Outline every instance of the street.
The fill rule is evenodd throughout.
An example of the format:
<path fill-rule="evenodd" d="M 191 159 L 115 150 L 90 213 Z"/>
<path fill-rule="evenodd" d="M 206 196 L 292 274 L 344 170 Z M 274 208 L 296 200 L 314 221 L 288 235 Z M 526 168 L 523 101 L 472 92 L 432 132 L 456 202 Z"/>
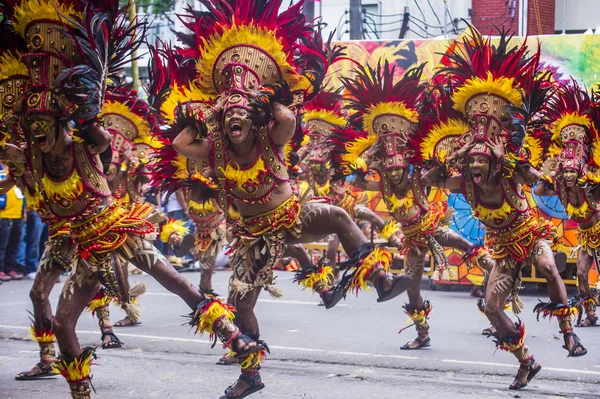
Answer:
<path fill-rule="evenodd" d="M 518 364 L 512 355 L 496 350 L 492 340 L 481 335 L 481 330 L 488 326 L 486 318 L 477 309 L 475 300 L 466 288 L 453 287 L 450 292 L 429 290 L 423 280 L 423 296 L 434 304 L 430 322 L 432 347 L 418 351 L 400 351 L 399 347 L 417 335 L 413 327 L 398 335 L 408 318 L 400 308 L 407 299 L 405 294 L 389 302 L 378 304 L 374 290 L 360 294 L 358 298 L 351 295 L 330 311 L 318 306 L 318 297 L 292 283 L 293 273 L 279 272 L 277 285 L 285 291 L 282 299 L 272 299 L 266 292 L 262 294 L 256 310 L 261 326 L 261 338 L 267 341 L 272 353 L 264 363 L 261 372 L 266 388 L 249 398 L 389 399 L 396 398 L 510 398 L 583 398 L 600 397 L 600 328 L 575 328 L 589 352 L 585 357 L 567 358 L 556 320 L 536 322 L 532 309 L 539 298 L 546 300 L 545 291 L 528 288 L 522 296 L 527 309 L 520 316 L 528 330 L 527 343 L 543 369 L 526 389 L 514 392 L 507 389 L 517 370 Z M 218 366 L 214 364 L 224 351 L 219 344 L 212 350 L 207 337 L 195 337 L 182 316 L 190 313 L 183 301 L 165 290 L 149 276 L 131 276 L 132 282 L 145 281 L 149 291 L 139 299 L 143 313 L 141 326 L 114 329 L 125 345 L 125 349 L 97 350 L 97 365 L 92 368 L 96 398 L 185 398 L 218 399 L 238 375 L 238 366 Z M 14 381 L 17 372 L 31 368 L 38 360 L 37 346 L 29 337 L 29 291 L 32 281 L 7 282 L 0 286 L 0 398 L 25 399 L 68 398 L 68 386 L 62 377 L 38 381 Z M 96 320 L 89 314 L 83 314 L 77 328 L 82 345 L 100 346 L 100 335 Z M 226 292 L 229 272 L 219 271 L 214 276 L 214 289 L 223 296 Z M 62 277 L 51 296 L 54 307 L 66 278 Z M 114 322 L 124 317 L 124 312 L 111 305 L 111 317 Z M 192 272 L 183 275 L 197 284 L 200 273 Z"/>

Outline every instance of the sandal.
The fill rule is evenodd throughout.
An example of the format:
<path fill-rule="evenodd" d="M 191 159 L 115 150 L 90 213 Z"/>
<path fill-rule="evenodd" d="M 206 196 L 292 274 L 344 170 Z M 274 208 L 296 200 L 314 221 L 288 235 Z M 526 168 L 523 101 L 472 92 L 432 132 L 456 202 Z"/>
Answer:
<path fill-rule="evenodd" d="M 243 374 L 239 375 L 239 380 L 246 382 L 248 384 L 248 388 L 243 392 L 239 395 L 233 395 L 233 385 L 228 387 L 225 391 L 225 396 L 221 399 L 239 399 L 244 398 L 250 395 L 263 389 L 266 386 L 261 382 L 257 382 L 260 381 L 260 373 L 253 377 L 250 377 Z"/>
<path fill-rule="evenodd" d="M 334 288 L 323 295 L 322 300 L 326 309 L 332 308 L 340 301 L 345 297 L 345 289 L 343 284 L 337 284 Z"/>
<path fill-rule="evenodd" d="M 187 254 L 194 244 L 195 242 L 195 236 L 191 234 L 188 234 L 182 239 L 180 244 L 175 253 L 176 257 L 182 257 Z"/>
<path fill-rule="evenodd" d="M 489 337 L 490 337 L 495 334 L 495 330 L 493 326 L 486 328 L 483 330 L 482 331 L 482 335 Z"/>
<path fill-rule="evenodd" d="M 123 342 L 119 340 L 117 336 L 114 333 L 110 332 L 103 333 L 101 338 L 102 342 L 102 349 L 111 349 L 120 348 L 124 346 Z M 110 336 L 110 341 L 106 342 L 104 342 L 104 338 L 108 336 L 109 338 Z"/>
<path fill-rule="evenodd" d="M 517 375 L 509 387 L 509 390 L 518 390 L 523 388 L 528 385 L 528 384 L 539 372 L 543 368 L 538 363 L 537 367 L 534 367 L 535 363 L 535 359 L 532 357 L 529 363 L 520 365 L 519 370 L 528 370 L 527 378 L 525 383 L 520 383 L 518 373 Z"/>
<path fill-rule="evenodd" d="M 376 290 L 378 294 L 377 302 L 382 302 L 390 300 L 406 291 L 410 287 L 412 283 L 412 277 L 408 275 L 402 275 L 400 276 L 394 276 L 393 278 L 392 287 L 388 291 L 384 291 L 383 288 L 384 279 L 380 278 L 377 282 L 376 286 Z"/>
<path fill-rule="evenodd" d="M 428 347 L 432 346 L 430 344 L 431 340 L 428 336 L 425 340 L 419 337 L 418 336 L 415 340 L 419 345 L 416 347 L 412 347 L 409 345 L 413 342 L 408 342 L 403 346 L 399 348 L 402 350 L 415 350 L 427 347 Z"/>
<path fill-rule="evenodd" d="M 40 361 L 36 365 L 32 370 L 20 372 L 15 378 L 15 380 L 34 380 L 43 379 L 49 377 L 57 376 L 59 374 L 55 371 L 54 371 L 51 365 L 47 365 Z M 32 373 L 36 366 L 40 372 L 36 374 Z"/>
<path fill-rule="evenodd" d="M 268 346 L 262 341 L 253 339 L 253 338 L 245 334 L 242 334 L 235 339 L 231 346 L 236 355 L 234 356 L 236 360 L 254 353 L 264 349 L 269 352 Z M 256 343 L 256 345 L 250 347 L 244 351 L 238 351 L 238 340 L 241 339 L 245 344 Z"/>
<path fill-rule="evenodd" d="M 127 318 L 125 318 L 113 324 L 113 327 L 131 327 L 142 324 L 141 321 L 133 322 L 132 322 Z"/>
<path fill-rule="evenodd" d="M 595 327 L 599 326 L 598 323 L 598 318 L 597 316 L 589 317 L 591 316 L 587 316 L 581 321 L 579 321 L 576 326 L 579 327 Z M 583 324 L 583 320 L 584 321 L 586 320 L 590 323 L 587 324 Z"/>
<path fill-rule="evenodd" d="M 572 337 L 574 341 L 574 344 L 571 349 L 567 348 L 566 344 L 562 346 L 565 349 L 569 352 L 567 357 L 578 357 L 587 354 L 587 350 L 582 344 L 578 336 L 574 333 L 570 331 L 569 332 L 565 332 L 564 335 L 565 339 L 568 337 Z M 583 349 L 579 353 L 575 353 L 575 351 L 579 348 Z"/>

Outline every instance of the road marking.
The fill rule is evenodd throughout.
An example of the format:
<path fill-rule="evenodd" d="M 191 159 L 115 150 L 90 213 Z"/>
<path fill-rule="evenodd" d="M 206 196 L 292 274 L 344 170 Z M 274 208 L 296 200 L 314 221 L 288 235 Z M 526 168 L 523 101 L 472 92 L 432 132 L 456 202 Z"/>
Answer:
<path fill-rule="evenodd" d="M 474 365 L 474 364 L 479 365 L 495 366 L 504 367 L 509 367 L 513 368 L 516 366 L 513 364 L 509 364 L 486 362 L 472 361 L 468 361 L 449 359 L 442 359 L 442 362 L 450 363 L 454 363 Z M 546 370 L 560 372 L 575 373 L 595 375 L 600 375 L 600 372 L 588 370 L 570 369 L 547 367 L 544 366 L 543 369 Z"/>
<path fill-rule="evenodd" d="M 430 361 L 431 360 L 416 357 L 384 354 L 375 354 L 358 352 L 338 351 L 331 351 L 320 349 L 293 347 L 271 345 L 270 347 L 274 349 L 293 351 L 324 353 L 333 355 L 337 355 L 384 358 Z M 119 336 L 144 339 L 163 341 L 186 342 L 205 344 L 210 344 L 210 341 L 191 338 L 185 338 L 126 333 L 119 332 Z M 464 360 L 446 359 L 442 359 L 442 362 L 449 363 L 473 365 L 516 368 L 516 364 L 510 364 Z M 545 370 L 559 372 L 563 372 L 577 374 L 600 375 L 598 371 L 544 367 Z M 6 325 L 0 325 L 1 329 L 22 330 L 29 330 L 30 327 Z M 77 334 L 90 334 L 97 335 L 99 331 L 77 330 Z"/>
<path fill-rule="evenodd" d="M 31 301 L 23 301 L 19 302 L 5 303 L 0 303 L 0 306 L 9 306 L 16 305 L 31 304 Z"/>
<path fill-rule="evenodd" d="M 289 304 L 294 305 L 304 305 L 317 306 L 317 302 L 311 301 L 288 300 L 278 299 L 258 299 L 258 302 L 265 303 Z M 178 297 L 175 294 L 166 292 L 147 292 L 143 295 L 158 296 L 169 296 Z M 337 304 L 336 307 L 348 307 L 348 304 Z"/>

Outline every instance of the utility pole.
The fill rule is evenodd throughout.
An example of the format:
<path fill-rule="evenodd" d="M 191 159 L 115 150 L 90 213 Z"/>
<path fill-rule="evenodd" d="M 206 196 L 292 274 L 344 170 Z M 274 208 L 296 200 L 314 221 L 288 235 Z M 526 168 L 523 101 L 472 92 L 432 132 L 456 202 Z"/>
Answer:
<path fill-rule="evenodd" d="M 350 40 L 359 40 L 363 39 L 362 10 L 362 0 L 350 0 Z"/>
<path fill-rule="evenodd" d="M 307 0 L 306 2 L 305 0 L 302 11 L 308 21 L 312 21 L 313 20 L 315 16 L 314 9 L 315 3 L 314 5 L 315 0 Z"/>
<path fill-rule="evenodd" d="M 137 55 L 137 51 L 133 51 L 131 57 L 132 55 L 131 68 L 131 75 L 133 83 L 132 88 L 137 91 L 139 88 L 139 75 Z M 137 8 L 135 0 L 130 0 L 129 7 L 129 14 L 128 16 L 130 21 L 134 22 L 136 18 L 137 14 Z"/>

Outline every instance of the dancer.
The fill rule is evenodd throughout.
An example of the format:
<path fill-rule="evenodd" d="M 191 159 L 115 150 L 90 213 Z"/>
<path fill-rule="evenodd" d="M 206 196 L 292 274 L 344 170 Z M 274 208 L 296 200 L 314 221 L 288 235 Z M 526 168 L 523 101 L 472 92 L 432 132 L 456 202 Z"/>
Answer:
<path fill-rule="evenodd" d="M 394 278 L 387 275 L 390 257 L 388 251 L 373 248 L 358 228 L 341 208 L 295 195 L 289 182 L 288 167 L 283 156 L 283 146 L 291 140 L 297 129 L 295 110 L 317 92 L 328 64 L 336 54 L 335 50 L 326 58 L 320 32 L 311 27 L 300 12 L 302 3 L 297 3 L 278 15 L 281 0 L 264 0 L 256 2 L 209 2 L 207 12 L 192 14 L 185 24 L 192 30 L 193 35 L 179 35 L 186 45 L 185 54 L 195 54 L 198 75 L 196 79 L 209 103 L 202 104 L 200 99 L 184 106 L 183 112 L 193 112 L 197 120 L 183 129 L 173 143 L 174 149 L 188 158 L 208 161 L 218 180 L 219 187 L 235 205 L 242 216 L 232 246 L 232 275 L 228 302 L 237 307 L 236 323 L 242 331 L 259 337 L 259 329 L 254 307 L 262 288 L 277 297 L 282 293 L 274 285 L 273 266 L 283 255 L 287 244 L 313 241 L 333 233 L 337 234 L 350 259 L 349 264 L 356 268 L 347 284 L 330 289 L 329 276 L 324 276 L 318 288 L 327 306 L 331 307 L 342 298 L 347 288 L 363 289 L 368 281 L 373 281 L 381 300 L 390 299 L 404 291 L 410 280 L 404 277 Z M 243 368 L 239 380 L 225 392 L 228 398 L 242 397 L 263 387 L 258 362 L 251 367 Z"/>
<path fill-rule="evenodd" d="M 151 131 L 159 128 L 150 109 L 149 104 L 137 98 L 137 92 L 127 85 L 120 84 L 108 91 L 100 116 L 111 136 L 111 146 L 112 158 L 107 174 L 107 179 L 114 202 L 126 208 L 143 205 L 139 212 L 139 217 L 151 223 L 156 230 L 164 219 L 159 211 L 153 206 L 145 202 L 144 193 L 147 189 L 150 178 L 150 172 L 148 165 L 157 143 L 152 140 Z M 129 300 L 124 303 L 117 302 L 126 314 L 125 318 L 114 323 L 113 327 L 122 327 L 133 326 L 141 323 L 141 311 L 137 303 L 138 299 L 146 290 L 144 283 L 138 283 L 129 288 Z M 128 279 L 128 273 L 124 277 Z"/>
<path fill-rule="evenodd" d="M 355 112 L 352 116 L 349 129 L 333 134 L 336 156 L 336 167 L 341 175 L 354 172 L 357 176 L 355 185 L 367 190 L 380 191 L 393 219 L 384 229 L 387 240 L 398 230 L 402 231 L 406 273 L 412 277 L 412 284 L 408 291 L 409 302 L 403 307 L 413 322 L 418 334 L 414 341 L 406 343 L 401 349 L 407 350 L 418 349 L 430 346 L 428 317 L 432 309 L 431 302 L 422 299 L 420 288 L 426 254 L 429 250 L 436 260 L 436 279 L 449 278 L 444 246 L 455 248 L 463 252 L 467 260 L 473 258 L 482 248 L 473 245 L 447 227 L 454 211 L 445 204 L 429 202 L 421 178 L 421 169 L 417 140 L 418 124 L 420 109 L 418 105 L 425 100 L 425 85 L 420 83 L 423 65 L 408 70 L 401 79 L 394 82 L 395 67 L 386 63 L 375 68 L 359 66 L 354 79 L 342 78 L 347 91 L 351 95 L 349 105 Z M 379 182 L 364 179 L 365 171 L 375 171 L 379 176 Z M 351 126 L 360 126 L 361 130 Z"/>
<path fill-rule="evenodd" d="M 592 264 L 600 258 L 600 243 L 598 236 L 600 229 L 600 197 L 596 187 L 600 179 L 597 172 L 598 165 L 593 154 L 598 138 L 598 130 L 591 115 L 595 109 L 589 94 L 578 86 L 574 79 L 570 84 L 561 86 L 556 90 L 548 103 L 547 117 L 551 120 L 552 144 L 546 155 L 547 159 L 542 170 L 542 182 L 535 187 L 535 194 L 542 196 L 550 196 L 557 195 L 567 212 L 568 216 L 578 224 L 578 242 L 577 273 L 578 289 L 584 311 L 579 316 L 577 325 L 581 327 L 596 326 L 598 319 L 595 311 L 598 300 L 590 291 L 588 276 Z M 585 318 L 580 320 L 584 312 Z M 591 184 L 593 188 L 586 187 Z"/>
<path fill-rule="evenodd" d="M 3 154 L 12 161 L 26 162 L 35 184 L 51 212 L 62 221 L 70 222 L 71 237 L 77 245 L 75 268 L 65 285 L 52 326 L 59 344 L 61 356 L 54 368 L 66 378 L 73 398 L 89 398 L 91 394 L 89 379 L 94 348 L 80 348 L 75 331 L 76 323 L 81 313 L 102 284 L 109 295 L 117 297 L 124 303 L 129 301 L 128 283 L 122 277 L 129 262 L 149 273 L 168 289 L 177 294 L 193 309 L 191 324 L 200 332 L 208 332 L 219 337 L 240 356 L 263 349 L 254 340 L 241 334 L 232 323 L 233 309 L 214 298 L 205 296 L 173 270 L 163 257 L 143 236 L 153 230 L 150 223 L 140 219 L 141 207 L 133 205 L 129 211 L 112 202 L 99 156 L 110 146 L 110 136 L 97 117 L 102 105 L 107 71 L 115 73 L 139 41 L 135 38 L 120 36 L 137 31 L 140 25 L 131 25 L 115 4 L 103 3 L 104 10 L 89 6 L 82 9 L 80 3 L 48 3 L 35 0 L 25 0 L 16 6 L 13 19 L 16 32 L 26 40 L 28 52 L 22 56 L 28 68 L 31 81 L 23 101 L 25 109 L 27 146 L 24 151 L 8 145 Z M 71 129 L 71 120 L 78 131 L 75 135 Z"/>
<path fill-rule="evenodd" d="M 564 285 L 557 270 L 548 240 L 551 234 L 551 223 L 535 217 L 523 193 L 523 185 L 531 185 L 537 182 L 540 175 L 528 162 L 528 157 L 523 154 L 522 145 L 527 127 L 511 130 L 500 121 L 508 116 L 509 106 L 524 107 L 521 118 L 531 119 L 543 104 L 548 89 L 543 77 L 538 77 L 539 53 L 529 54 L 527 45 L 512 45 L 505 32 L 501 33 L 500 43 L 492 46 L 491 39 L 484 39 L 473 27 L 470 34 L 450 49 L 445 66 L 438 74 L 438 79 L 448 82 L 455 88 L 452 97 L 455 107 L 472 126 L 458 141 L 460 148 L 445 159 L 449 166 L 456 162 L 458 175 L 446 176 L 442 167 L 433 168 L 423 180 L 428 184 L 461 191 L 474 211 L 474 216 L 486 226 L 485 244 L 491 253 L 483 255 L 485 261 L 493 264 L 486 293 L 485 313 L 494 326 L 497 347 L 512 353 L 520 363 L 519 370 L 509 389 L 522 389 L 541 370 L 541 366 L 530 353 L 525 341 L 525 327 L 521 320 L 514 324 L 504 312 L 505 299 L 512 294 L 512 310 L 517 315 L 524 307 L 518 296 L 522 268 L 529 264 L 537 268 L 547 281 L 551 303 L 540 303 L 534 310 L 540 314 L 557 317 L 569 356 L 581 356 L 587 352 L 572 330 L 571 317 L 575 309 L 569 306 Z"/>

